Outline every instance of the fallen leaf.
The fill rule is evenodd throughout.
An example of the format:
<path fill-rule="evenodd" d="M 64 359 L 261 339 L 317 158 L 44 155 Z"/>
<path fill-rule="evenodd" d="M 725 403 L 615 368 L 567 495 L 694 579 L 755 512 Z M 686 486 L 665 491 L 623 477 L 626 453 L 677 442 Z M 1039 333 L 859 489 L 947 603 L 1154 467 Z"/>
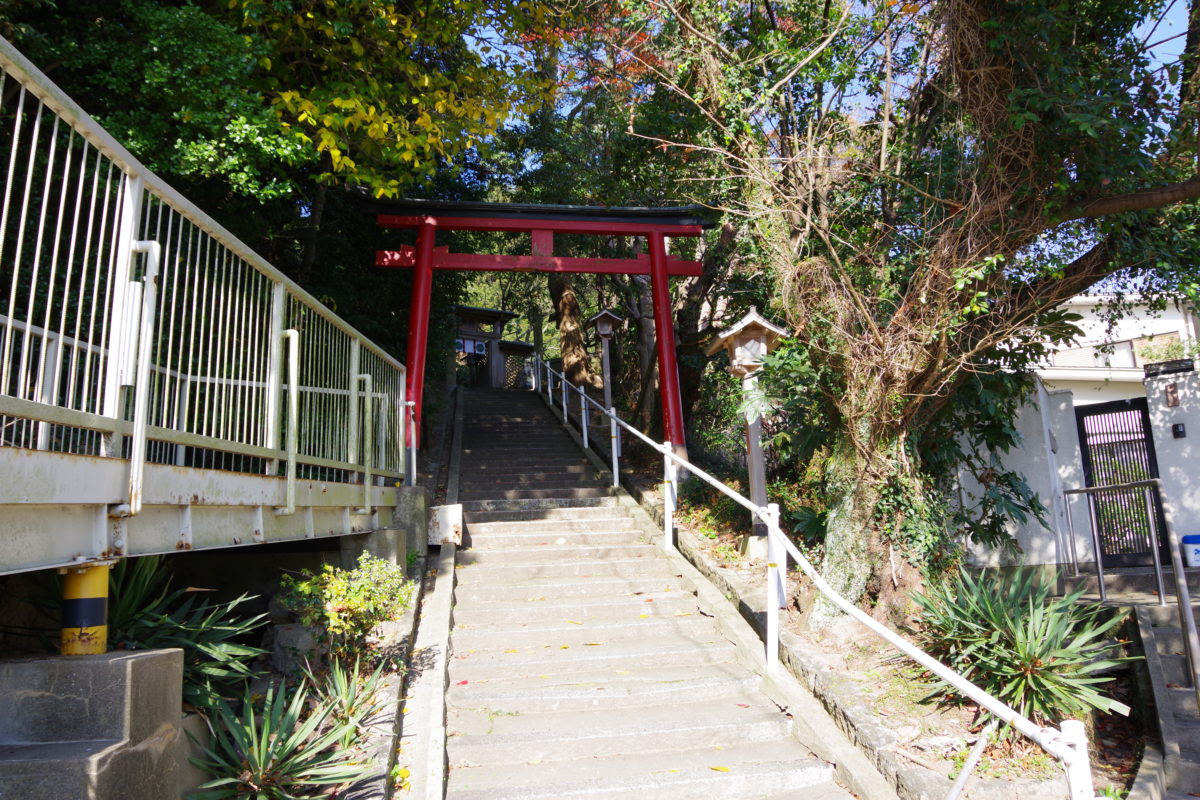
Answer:
<path fill-rule="evenodd" d="M 731 768 L 723 766 L 710 766 L 710 770 L 721 772 L 729 772 Z"/>
<path fill-rule="evenodd" d="M 737 706 L 741 708 L 750 708 L 749 704 L 742 703 L 738 703 Z"/>
<path fill-rule="evenodd" d="M 581 625 L 584 623 L 583 622 L 567 619 L 569 620 L 566 620 L 568 623 L 577 625 Z"/>
<path fill-rule="evenodd" d="M 646 598 L 645 602 L 649 603 L 654 601 L 654 598 Z"/>
<path fill-rule="evenodd" d="M 639 618 L 645 619 L 643 618 L 647 618 L 650 616 L 647 614 L 641 614 L 640 613 Z"/>
<path fill-rule="evenodd" d="M 584 645 L 587 646 L 602 646 L 603 643 L 599 642 L 585 642 Z"/>
<path fill-rule="evenodd" d="M 519 649 L 510 649 L 505 651 L 503 651 L 507 654 L 519 653 Z"/>
<path fill-rule="evenodd" d="M 569 646 L 567 645 L 564 645 L 560 646 L 560 649 L 569 649 Z"/>
<path fill-rule="evenodd" d="M 463 686 L 468 685 L 468 681 L 467 680 L 458 681 L 456 685 Z"/>

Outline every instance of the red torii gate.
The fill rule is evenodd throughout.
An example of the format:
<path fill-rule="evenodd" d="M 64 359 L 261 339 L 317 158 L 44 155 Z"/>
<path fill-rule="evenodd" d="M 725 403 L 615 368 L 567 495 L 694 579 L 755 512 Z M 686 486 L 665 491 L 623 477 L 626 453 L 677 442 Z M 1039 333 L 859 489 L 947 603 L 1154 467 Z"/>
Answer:
<path fill-rule="evenodd" d="M 712 224 L 701 216 L 702 208 L 695 206 L 676 208 L 612 208 L 579 206 L 401 200 L 376 202 L 371 206 L 381 227 L 418 229 L 417 245 L 377 253 L 376 266 L 414 269 L 408 341 L 406 397 L 417 402 L 410 435 L 418 442 L 433 270 L 502 270 L 650 275 L 664 426 L 667 439 L 681 449 L 685 442 L 669 289 L 670 276 L 700 276 L 701 262 L 673 259 L 666 251 L 665 237 L 698 236 Z M 438 229 L 501 232 L 529 232 L 532 237 L 532 254 L 525 256 L 455 253 L 434 244 Z M 646 237 L 649 252 L 630 259 L 562 257 L 553 255 L 554 233 Z"/>

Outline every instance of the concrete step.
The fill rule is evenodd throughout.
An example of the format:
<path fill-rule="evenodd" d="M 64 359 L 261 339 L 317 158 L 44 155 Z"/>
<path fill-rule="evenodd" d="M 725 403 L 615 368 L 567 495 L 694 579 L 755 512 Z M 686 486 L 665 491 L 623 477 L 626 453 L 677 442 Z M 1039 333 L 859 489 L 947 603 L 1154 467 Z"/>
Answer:
<path fill-rule="evenodd" d="M 467 524 L 464 540 L 465 547 L 481 550 L 550 546 L 609 547 L 643 543 L 641 531 L 627 525 L 623 527 L 619 524 L 597 525 L 598 530 L 563 530 L 555 529 L 536 531 L 530 533 L 480 532 L 473 530 L 471 524 Z"/>
<path fill-rule="evenodd" d="M 733 661 L 737 655 L 735 645 L 723 639 L 699 644 L 694 637 L 666 633 L 651 641 L 634 639 L 612 640 L 606 646 L 568 648 L 539 646 L 506 648 L 502 650 L 455 650 L 451 662 L 453 674 L 466 676 L 456 680 L 483 680 L 549 676 L 560 677 L 575 674 L 593 674 L 599 670 L 626 671 L 634 674 L 637 670 L 670 666 L 721 664 Z"/>
<path fill-rule="evenodd" d="M 464 511 L 464 519 L 468 526 L 480 523 L 498 522 L 549 521 L 557 520 L 562 521 L 623 518 L 627 516 L 625 510 L 609 506 L 600 506 L 596 507 L 550 508 L 538 508 L 510 511 Z"/>
<path fill-rule="evenodd" d="M 648 557 L 639 557 L 596 563 L 573 561 L 555 561 L 502 565 L 465 564 L 455 572 L 460 585 L 486 582 L 495 586 L 527 583 L 535 579 L 576 579 L 594 577 L 641 578 L 671 578 L 671 572 L 662 560 Z"/>
<path fill-rule="evenodd" d="M 1158 589 L 1153 567 L 1137 567 L 1118 570 L 1105 570 L 1105 586 L 1110 599 L 1123 593 L 1140 594 L 1153 593 Z M 1098 592 L 1098 581 L 1094 572 L 1076 577 L 1065 577 L 1066 588 L 1071 589 L 1080 584 L 1084 584 L 1086 593 L 1090 594 Z M 1200 591 L 1200 568 L 1185 568 L 1184 572 L 1186 577 L 1190 593 L 1195 597 Z M 1174 609 L 1174 579 L 1169 566 L 1164 566 L 1164 586 Z"/>
<path fill-rule="evenodd" d="M 515 499 L 577 499 L 609 496 L 610 488 L 606 486 L 591 486 L 582 488 L 524 489 L 468 491 L 460 491 L 459 497 L 460 501 Z"/>
<path fill-rule="evenodd" d="M 1156 626 L 1179 627 L 1180 621 L 1178 607 L 1171 597 L 1167 606 L 1150 605 L 1146 606 L 1146 610 L 1152 622 Z M 1193 614 L 1200 620 L 1200 600 L 1195 600 L 1192 605 Z"/>
<path fill-rule="evenodd" d="M 502 511 L 537 511 L 551 509 L 614 506 L 620 505 L 619 499 L 611 494 L 598 497 L 570 498 L 513 498 L 470 500 L 462 501 L 464 513 Z"/>
<path fill-rule="evenodd" d="M 468 524 L 473 531 L 480 534 L 506 534 L 527 533 L 533 535 L 544 533 L 569 532 L 589 532 L 611 530 L 631 530 L 638 529 L 637 523 L 621 508 L 609 508 L 604 515 L 594 514 L 580 518 L 574 514 L 565 518 L 544 520 L 500 520 L 488 522 L 469 520 Z"/>
<path fill-rule="evenodd" d="M 80 741 L 20 744 L 0 744 L 0 797 L 4 800 L 24 800 L 31 797 L 40 800 L 75 800 L 89 796 L 88 785 L 95 776 L 90 774 L 99 764 L 102 771 L 112 757 L 125 744 L 123 740 Z"/>
<path fill-rule="evenodd" d="M 1159 654 L 1163 656 L 1178 655 L 1183 655 L 1185 651 L 1184 635 L 1179 627 L 1160 627 L 1156 626 L 1153 631 L 1154 639 Z"/>
<path fill-rule="evenodd" d="M 620 647 L 627 639 L 668 635 L 690 637 L 697 645 L 722 641 L 722 637 L 709 618 L 696 613 L 689 616 L 631 618 L 627 620 L 576 620 L 577 624 L 562 620 L 531 622 L 525 625 L 499 625 L 486 623 L 456 624 L 452 634 L 455 653 L 537 648 L 554 649 Z"/>
<path fill-rule="evenodd" d="M 543 546 L 511 547 L 496 549 L 473 549 L 460 552 L 457 557 L 458 563 L 465 566 L 478 565 L 528 565 L 534 563 L 543 564 L 551 562 L 570 562 L 585 561 L 579 566 L 587 568 L 597 561 L 603 562 L 639 558 L 654 558 L 659 550 L 655 545 L 638 543 L 620 544 L 613 546 L 578 546 L 567 544 L 548 544 Z M 547 539 L 554 534 L 546 533 Z"/>
<path fill-rule="evenodd" d="M 492 582 L 463 580 L 463 569 L 455 574 L 459 579 L 454 596 L 462 608 L 478 603 L 552 602 L 557 603 L 573 600 L 594 603 L 607 598 L 634 597 L 645 596 L 657 599 L 677 593 L 685 597 L 691 596 L 683 589 L 681 578 L 667 570 L 658 571 L 653 574 L 637 574 L 629 576 L 595 576 L 584 578 L 577 576 L 537 576 L 504 584 Z"/>
<path fill-rule="evenodd" d="M 514 470 L 510 464 L 502 462 L 498 463 L 490 462 L 472 465 L 464 465 L 460 467 L 460 477 L 464 479 L 477 477 L 484 478 L 491 476 L 503 476 L 511 474 L 540 473 L 545 474 L 548 470 L 544 468 L 534 467 L 524 470 Z M 553 466 L 553 474 L 563 474 L 567 473 L 576 474 L 595 474 L 595 468 L 581 456 L 567 463 Z"/>
<path fill-rule="evenodd" d="M 738 692 L 714 697 L 682 717 L 678 703 L 647 705 L 634 710 L 624 705 L 583 711 L 540 712 L 531 709 L 509 712 L 487 706 L 453 708 L 447 719 L 449 761 L 452 766 L 464 763 L 479 765 L 561 759 L 581 750 L 596 758 L 632 752 L 668 751 L 787 737 L 790 733 L 790 721 L 776 706 L 767 707 L 757 693 Z"/>
<path fill-rule="evenodd" d="M 793 741 L 783 740 L 689 749 L 600 758 L 543 761 L 451 769 L 446 796 L 455 800 L 547 800 L 551 798 L 651 798 L 658 800 L 695 800 L 704 796 L 731 800 L 768 797 L 781 792 L 832 784 L 832 766 L 813 758 L 807 749 Z"/>
<path fill-rule="evenodd" d="M 1174 654 L 1164 655 L 1160 654 L 1159 660 L 1162 667 L 1164 683 L 1187 688 L 1192 686 L 1192 677 L 1188 668 L 1186 656 L 1182 654 Z"/>
<path fill-rule="evenodd" d="M 455 621 L 470 625 L 491 622 L 498 624 L 514 624 L 559 620 L 597 621 L 649 617 L 658 618 L 673 617 L 696 612 L 694 597 L 683 592 L 669 593 L 614 597 L 599 597 L 582 604 L 575 598 L 557 602 L 546 600 L 523 600 L 515 602 L 492 602 L 478 601 L 461 605 L 455 609 Z"/>
<path fill-rule="evenodd" d="M 703 695 L 706 707 L 725 704 L 725 696 L 737 693 L 736 699 L 728 701 L 728 712 L 737 709 L 737 703 L 746 703 L 745 693 L 754 691 L 760 679 L 733 663 L 704 666 L 675 666 L 644 669 L 628 674 L 616 674 L 615 670 L 554 676 L 543 675 L 505 679 L 471 679 L 469 659 L 451 669 L 447 700 L 450 706 L 460 709 L 482 709 L 485 713 L 526 714 L 604 709 L 610 715 L 641 718 L 647 705 L 672 704 L 671 712 L 678 722 L 680 715 L 678 704 Z M 575 723 L 554 718 L 546 729 L 559 731 L 558 725 Z M 787 719 L 783 718 L 781 735 L 788 732 Z M 756 693 L 760 705 L 766 702 Z"/>
<path fill-rule="evenodd" d="M 465 476 L 460 475 L 460 479 L 468 479 L 473 485 L 482 486 L 518 481 L 564 480 L 571 476 L 581 476 L 594 479 L 598 477 L 594 469 L 590 472 L 573 472 L 553 471 L 531 472 L 487 472 L 475 473 Z"/>
<path fill-rule="evenodd" d="M 1197 695 L 1190 686 L 1176 686 L 1168 686 L 1167 690 L 1173 712 L 1177 719 L 1200 721 L 1200 710 L 1197 706 Z"/>
<path fill-rule="evenodd" d="M 583 474 L 565 474 L 555 478 L 529 479 L 516 473 L 502 480 L 486 481 L 478 481 L 473 478 L 460 479 L 460 492 L 464 491 L 499 494 L 505 492 L 551 489 L 598 488 L 609 488 L 609 483 L 601 480 L 597 477 Z"/>

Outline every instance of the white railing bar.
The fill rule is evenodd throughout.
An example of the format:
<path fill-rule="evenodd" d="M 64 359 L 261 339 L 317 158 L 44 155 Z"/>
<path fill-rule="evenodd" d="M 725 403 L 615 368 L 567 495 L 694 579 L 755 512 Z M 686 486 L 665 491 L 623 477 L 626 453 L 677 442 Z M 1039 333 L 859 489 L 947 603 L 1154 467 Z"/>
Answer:
<path fill-rule="evenodd" d="M 285 275 L 142 164 L 8 41 L 0 36 L 0 67 L 13 74 L 40 103 L 54 112 L 122 170 L 142 177 L 145 189 L 169 205 L 199 228 L 215 238 L 258 271 L 268 276 L 271 280 L 283 283 L 291 294 L 338 329 L 361 341 L 362 345 L 396 368 L 403 368 L 402 364 Z M 34 127 L 40 123 L 40 113 Z"/>
<path fill-rule="evenodd" d="M 285 508 L 275 510 L 276 515 L 287 515 L 294 514 L 296 508 L 295 497 L 298 439 L 299 403 L 298 397 L 299 347 L 299 331 L 295 329 L 287 329 L 281 334 L 287 343 L 287 366 L 288 378 L 285 445 L 286 451 L 286 491 Z"/>
<path fill-rule="evenodd" d="M 372 514 L 371 490 L 373 479 L 372 469 L 374 457 L 373 378 L 370 374 L 361 373 L 356 376 L 355 385 L 360 381 L 364 384 L 366 391 L 362 420 L 363 441 L 363 450 L 362 454 L 364 498 L 362 513 Z"/>
<path fill-rule="evenodd" d="M 146 445 L 150 392 L 150 367 L 156 322 L 157 282 L 161 258 L 161 248 L 158 242 L 145 240 L 132 243 L 131 252 L 146 254 L 146 263 L 142 284 L 142 301 L 135 381 L 135 398 L 133 428 L 130 454 L 128 514 L 139 514 L 142 507 L 142 487 L 146 454 Z"/>
<path fill-rule="evenodd" d="M 777 525 L 773 529 L 769 524 L 767 529 L 777 537 L 788 553 L 819 590 L 844 612 L 860 622 L 893 646 L 990 712 L 1000 720 L 1009 724 L 1057 757 L 1056 751 L 1061 741 L 1057 731 L 1039 726 L 1022 716 L 1016 710 L 992 696 L 887 628 L 836 592 L 816 570 L 802 553 L 782 532 Z"/>

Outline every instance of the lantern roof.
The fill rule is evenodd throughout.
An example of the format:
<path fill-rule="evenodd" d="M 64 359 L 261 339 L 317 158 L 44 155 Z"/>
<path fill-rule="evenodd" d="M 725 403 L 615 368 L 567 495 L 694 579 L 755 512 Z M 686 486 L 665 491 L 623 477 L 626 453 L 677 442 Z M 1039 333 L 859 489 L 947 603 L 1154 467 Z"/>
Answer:
<path fill-rule="evenodd" d="M 624 322 L 624 318 L 609 310 L 605 309 L 592 316 L 584 322 L 585 327 L 593 326 L 598 322 L 604 319 L 608 319 L 615 325 Z"/>
<path fill-rule="evenodd" d="M 730 328 L 718 334 L 706 351 L 706 355 L 713 355 L 723 348 L 730 347 L 740 337 L 753 336 L 760 336 L 766 340 L 766 348 L 768 352 L 777 344 L 778 340 L 788 336 L 787 330 L 769 321 L 758 312 L 756 307 L 751 307 L 750 311 L 740 320 Z"/>

